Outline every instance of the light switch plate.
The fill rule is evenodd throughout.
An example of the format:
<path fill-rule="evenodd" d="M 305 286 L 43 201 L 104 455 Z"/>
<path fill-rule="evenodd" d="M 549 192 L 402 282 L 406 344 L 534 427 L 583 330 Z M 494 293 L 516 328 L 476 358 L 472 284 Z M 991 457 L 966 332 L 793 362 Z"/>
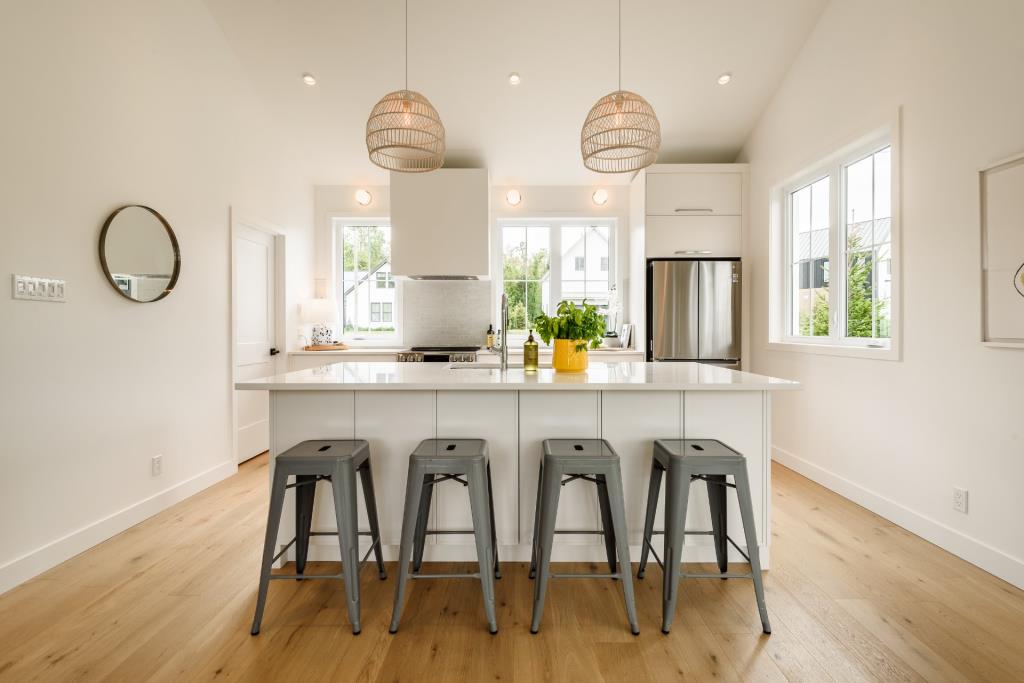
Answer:
<path fill-rule="evenodd" d="M 59 303 L 64 303 L 67 288 L 66 281 L 58 279 L 12 274 L 12 298 L 21 300 L 40 301 Z"/>

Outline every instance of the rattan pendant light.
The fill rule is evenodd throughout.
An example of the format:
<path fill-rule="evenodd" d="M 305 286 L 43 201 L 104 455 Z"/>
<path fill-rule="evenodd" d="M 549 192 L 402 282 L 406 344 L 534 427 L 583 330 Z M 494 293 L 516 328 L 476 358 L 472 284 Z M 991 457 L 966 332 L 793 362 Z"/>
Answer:
<path fill-rule="evenodd" d="M 581 152 L 584 164 L 588 169 L 602 173 L 624 173 L 638 171 L 656 162 L 661 142 L 660 124 L 652 107 L 643 97 L 635 93 L 621 89 L 621 0 L 619 0 L 619 33 L 618 58 L 619 70 L 618 89 L 600 99 L 588 113 L 581 132 Z"/>
<path fill-rule="evenodd" d="M 408 0 L 405 2 L 405 89 L 388 93 L 372 109 L 366 124 L 366 143 L 370 160 L 376 165 L 387 170 L 402 172 L 426 172 L 438 169 L 443 165 L 445 150 L 445 130 L 438 113 L 428 99 L 420 93 L 408 89 Z"/>

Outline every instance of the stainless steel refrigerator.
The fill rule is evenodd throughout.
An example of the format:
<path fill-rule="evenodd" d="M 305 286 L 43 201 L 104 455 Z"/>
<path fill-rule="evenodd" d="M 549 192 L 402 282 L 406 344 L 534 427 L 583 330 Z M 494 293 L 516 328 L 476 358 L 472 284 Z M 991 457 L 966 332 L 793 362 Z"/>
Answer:
<path fill-rule="evenodd" d="M 736 369 L 741 365 L 741 264 L 739 259 L 649 259 L 647 265 L 647 359 L 655 361 L 692 361 L 718 364 Z"/>

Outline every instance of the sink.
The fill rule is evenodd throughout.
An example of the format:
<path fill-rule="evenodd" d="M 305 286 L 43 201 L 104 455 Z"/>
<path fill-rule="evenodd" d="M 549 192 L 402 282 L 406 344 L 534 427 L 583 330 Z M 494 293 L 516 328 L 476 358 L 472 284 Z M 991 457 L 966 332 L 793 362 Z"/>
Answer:
<path fill-rule="evenodd" d="M 495 360 L 485 360 L 487 361 L 461 362 L 451 363 L 448 368 L 461 370 L 470 369 L 476 369 L 493 370 L 500 369 L 500 363 Z M 508 369 L 523 369 L 523 361 L 509 361 L 508 365 Z M 539 367 L 543 369 L 551 367 L 550 363 L 540 362 Z"/>

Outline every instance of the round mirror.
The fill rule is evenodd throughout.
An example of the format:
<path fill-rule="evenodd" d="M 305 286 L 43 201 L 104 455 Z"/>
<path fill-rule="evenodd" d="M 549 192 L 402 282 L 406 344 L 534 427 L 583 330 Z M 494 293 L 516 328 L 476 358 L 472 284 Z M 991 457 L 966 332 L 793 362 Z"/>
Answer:
<path fill-rule="evenodd" d="M 129 205 L 118 209 L 109 216 L 102 229 L 99 244 L 100 259 L 108 281 L 123 296 L 137 302 L 152 302 L 164 298 L 174 287 L 180 271 L 180 253 L 178 243 L 171 227 L 157 211 L 145 206 Z"/>

